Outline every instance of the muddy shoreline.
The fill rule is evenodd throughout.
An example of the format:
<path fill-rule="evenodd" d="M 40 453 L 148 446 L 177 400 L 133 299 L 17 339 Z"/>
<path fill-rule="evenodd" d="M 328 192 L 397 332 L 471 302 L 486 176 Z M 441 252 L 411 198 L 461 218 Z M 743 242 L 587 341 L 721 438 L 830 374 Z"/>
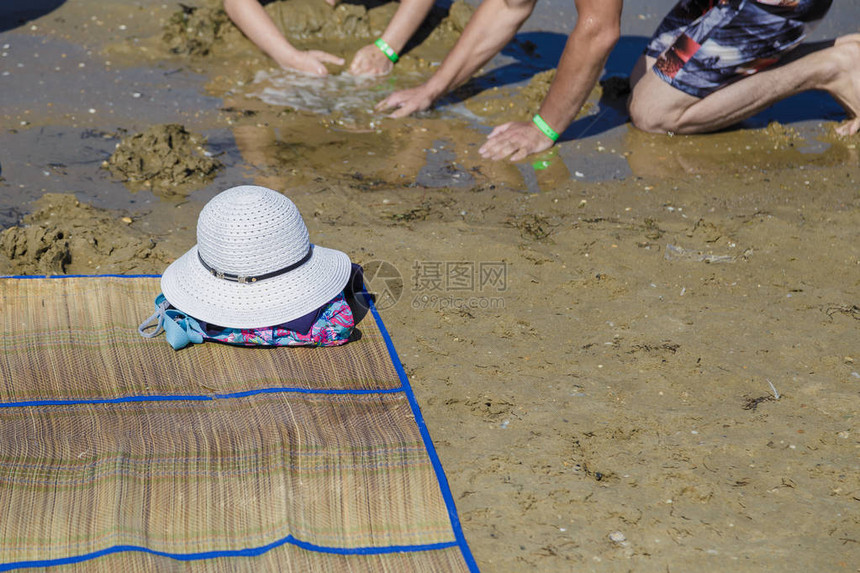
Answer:
<path fill-rule="evenodd" d="M 395 293 L 381 311 L 415 391 L 450 482 L 469 544 L 482 571 L 859 571 L 860 433 L 860 138 L 836 139 L 827 114 L 811 124 L 777 120 L 709 136 L 672 138 L 639 133 L 619 120 L 619 98 L 597 89 L 577 126 L 618 124 L 565 140 L 557 150 L 519 165 L 487 163 L 476 152 L 492 122 L 529 112 L 545 74 L 532 84 L 482 83 L 430 113 L 398 122 L 373 115 L 367 104 L 397 86 L 413 84 L 431 70 L 457 26 L 415 48 L 402 74 L 373 84 L 337 76 L 323 83 L 282 74 L 237 36 L 201 55 L 174 54 L 162 34 L 180 7 L 119 0 L 105 4 L 84 0 L 65 4 L 0 35 L 3 67 L 18 89 L 0 95 L 0 274 L 158 273 L 193 244 L 198 210 L 219 190 L 246 182 L 283 190 L 299 206 L 314 241 L 346 251 L 354 261 L 375 269 L 384 261 L 400 275 L 400 283 L 372 275 L 372 288 Z M 116 153 L 129 138 L 175 123 L 188 133 L 189 149 L 150 134 L 146 149 L 163 144 L 165 161 L 192 159 L 211 180 L 176 166 L 174 181 L 156 181 L 110 170 L 110 164 L 143 165 Z M 370 35 L 388 4 L 340 18 L 344 26 L 364 20 Z M 347 35 L 338 30 L 302 39 L 309 46 Z M 357 45 L 344 40 L 344 56 Z M 209 172 L 209 158 L 223 166 Z M 347 90 L 353 99 L 332 97 Z"/>

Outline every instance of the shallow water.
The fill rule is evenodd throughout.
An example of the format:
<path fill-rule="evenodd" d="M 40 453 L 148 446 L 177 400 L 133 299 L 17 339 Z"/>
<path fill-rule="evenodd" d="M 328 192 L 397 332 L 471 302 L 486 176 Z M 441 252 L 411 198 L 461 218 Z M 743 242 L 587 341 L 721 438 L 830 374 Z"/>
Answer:
<path fill-rule="evenodd" d="M 391 77 L 379 79 L 357 78 L 336 69 L 325 79 L 273 69 L 247 42 L 221 47 L 215 59 L 178 57 L 159 52 L 159 31 L 177 7 L 161 5 L 152 18 L 143 18 L 145 5 L 137 0 L 116 0 L 97 17 L 88 2 L 48 3 L 51 11 L 38 22 L 3 33 L 3 76 L 17 88 L 0 92 L 5 130 L 0 136 L 0 175 L 8 181 L 0 203 L 0 224 L 8 225 L 41 193 L 71 191 L 100 206 L 135 209 L 154 200 L 143 191 L 131 192 L 97 168 L 125 132 L 136 132 L 153 123 L 177 122 L 210 139 L 210 149 L 229 167 L 213 185 L 188 197 L 200 201 L 243 177 L 233 167 L 244 161 L 258 174 L 265 156 L 276 161 L 264 170 L 268 181 L 282 186 L 323 178 L 342 180 L 346 177 L 393 184 L 466 187 L 500 185 L 536 193 L 569 182 L 573 184 L 638 176 L 673 177 L 680 173 L 701 174 L 720 172 L 727 164 L 738 170 L 780 169 L 797 165 L 856 165 L 856 144 L 830 137 L 828 120 L 839 119 L 839 108 L 825 96 L 810 94 L 779 105 L 747 122 L 748 129 L 733 130 L 705 138 L 651 136 L 631 129 L 622 108 L 593 93 L 590 110 L 568 129 L 553 151 L 515 166 L 483 163 L 475 151 L 493 125 L 512 119 L 500 105 L 475 107 L 471 101 L 516 102 L 522 86 L 537 71 L 548 68 L 562 44 L 557 39 L 564 26 L 561 19 L 542 32 L 525 31 L 464 90 L 443 100 L 436 109 L 409 120 L 391 121 L 372 107 L 393 90 L 415 84 L 433 70 L 438 47 L 424 54 L 431 58 L 422 66 L 417 59 Z M 623 73 L 640 43 L 623 38 L 607 69 L 612 74 Z M 765 130 L 772 120 L 778 120 L 785 129 Z"/>

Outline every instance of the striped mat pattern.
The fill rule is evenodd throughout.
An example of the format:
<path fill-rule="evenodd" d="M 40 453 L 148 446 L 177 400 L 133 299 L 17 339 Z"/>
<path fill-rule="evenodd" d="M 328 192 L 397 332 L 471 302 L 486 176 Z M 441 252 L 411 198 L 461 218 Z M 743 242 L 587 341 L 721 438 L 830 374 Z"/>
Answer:
<path fill-rule="evenodd" d="M 11 277 L 0 280 L 0 570 L 49 566 L 56 570 L 157 571 L 378 571 L 403 572 L 478 571 L 462 533 L 448 486 L 413 394 L 381 319 L 373 308 L 358 325 L 359 339 L 338 348 L 241 348 L 209 343 L 175 352 L 162 338 L 147 340 L 137 335 L 137 325 L 152 312 L 159 277 L 80 276 L 51 278 Z"/>

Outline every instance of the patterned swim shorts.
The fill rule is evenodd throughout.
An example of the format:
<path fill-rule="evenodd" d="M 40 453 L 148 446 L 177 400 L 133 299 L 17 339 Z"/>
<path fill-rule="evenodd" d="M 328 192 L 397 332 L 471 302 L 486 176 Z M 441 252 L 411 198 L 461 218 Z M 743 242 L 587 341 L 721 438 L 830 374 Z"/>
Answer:
<path fill-rule="evenodd" d="M 801 43 L 812 29 L 827 13 L 833 0 L 680 0 L 658 27 L 645 53 L 655 59 L 654 72 L 672 86 L 691 95 L 701 98 L 744 76 L 750 75 L 778 61 L 781 56 Z"/>

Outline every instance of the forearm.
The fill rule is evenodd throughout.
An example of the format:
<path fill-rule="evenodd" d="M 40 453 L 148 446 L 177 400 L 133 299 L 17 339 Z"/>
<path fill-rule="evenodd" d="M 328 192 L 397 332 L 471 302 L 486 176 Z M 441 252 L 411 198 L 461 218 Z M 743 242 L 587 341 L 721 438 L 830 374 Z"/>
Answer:
<path fill-rule="evenodd" d="M 298 52 L 286 39 L 257 0 L 224 0 L 223 4 L 225 11 L 238 28 L 259 48 L 279 64 L 287 67 Z"/>
<path fill-rule="evenodd" d="M 458 41 L 443 61 L 439 69 L 427 83 L 438 97 L 463 83 L 500 51 L 514 36 L 522 24 L 530 15 L 537 0 L 484 0 L 471 18 Z"/>
<path fill-rule="evenodd" d="M 558 66 L 556 76 L 542 104 L 539 112 L 542 118 L 558 133 L 563 132 L 576 117 L 600 77 L 608 57 L 620 34 L 619 21 L 611 11 L 608 15 L 597 17 L 581 14 L 573 31 L 569 37 Z"/>
<path fill-rule="evenodd" d="M 398 54 L 402 52 L 408 42 L 418 29 L 432 8 L 435 0 L 401 0 L 397 10 L 381 36 Z"/>

